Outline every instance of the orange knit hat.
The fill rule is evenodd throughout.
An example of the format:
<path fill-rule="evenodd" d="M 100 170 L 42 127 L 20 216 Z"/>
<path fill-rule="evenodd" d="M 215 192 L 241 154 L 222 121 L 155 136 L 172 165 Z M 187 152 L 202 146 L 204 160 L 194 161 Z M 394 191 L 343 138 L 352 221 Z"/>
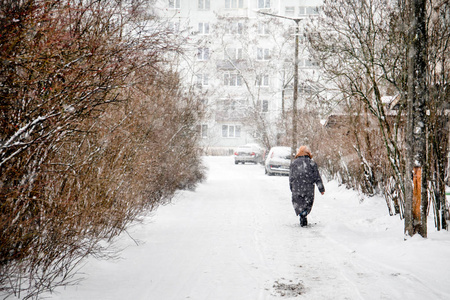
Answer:
<path fill-rule="evenodd" d="M 298 151 L 298 152 L 295 157 L 296 158 L 302 156 L 309 156 L 311 159 L 312 157 L 311 151 L 308 146 L 301 146 Z"/>

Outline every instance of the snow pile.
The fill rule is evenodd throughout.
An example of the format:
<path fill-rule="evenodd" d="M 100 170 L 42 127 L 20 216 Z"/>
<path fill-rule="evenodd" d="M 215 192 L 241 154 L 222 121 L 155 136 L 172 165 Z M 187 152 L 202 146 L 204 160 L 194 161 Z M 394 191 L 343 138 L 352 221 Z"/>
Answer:
<path fill-rule="evenodd" d="M 291 204 L 287 176 L 265 176 L 261 165 L 235 165 L 232 157 L 205 157 L 205 163 L 209 167 L 208 178 L 195 192 L 181 192 L 172 204 L 162 207 L 142 224 L 136 225 L 128 231 L 138 243 L 123 234 L 116 246 L 124 248 L 120 260 L 110 261 L 89 260 L 83 269 L 85 280 L 79 285 L 57 290 L 57 294 L 47 295 L 51 299 L 106 299 L 110 300 L 137 299 L 177 300 L 184 299 L 246 300 L 251 299 L 450 299 L 450 288 L 448 274 L 450 267 L 450 236 L 448 232 L 435 232 L 431 219 L 428 240 L 418 236 L 404 240 L 403 223 L 398 217 L 388 217 L 384 200 L 380 197 L 360 199 L 360 195 L 333 182 L 325 183 L 326 192 L 323 197 L 316 191 L 316 201 L 308 220 L 311 226 L 301 229 Z"/>

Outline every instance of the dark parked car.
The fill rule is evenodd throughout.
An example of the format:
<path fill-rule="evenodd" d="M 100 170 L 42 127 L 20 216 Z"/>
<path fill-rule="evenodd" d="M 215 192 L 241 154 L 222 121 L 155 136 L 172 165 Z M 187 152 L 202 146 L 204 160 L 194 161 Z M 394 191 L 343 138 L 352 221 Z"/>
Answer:
<path fill-rule="evenodd" d="M 277 147 L 273 147 L 269 152 L 266 159 L 265 164 L 265 174 L 270 176 L 275 174 L 284 175 L 289 175 L 289 169 L 291 161 L 291 147 L 283 147 L 279 146 Z"/>

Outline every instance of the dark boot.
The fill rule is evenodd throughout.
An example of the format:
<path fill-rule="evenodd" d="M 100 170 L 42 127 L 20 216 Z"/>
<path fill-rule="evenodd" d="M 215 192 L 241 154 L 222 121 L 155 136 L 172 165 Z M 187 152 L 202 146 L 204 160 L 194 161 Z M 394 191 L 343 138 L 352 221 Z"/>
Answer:
<path fill-rule="evenodd" d="M 305 210 L 300 213 L 300 226 L 303 227 L 307 226 L 307 217 L 308 213 L 307 210 Z"/>
<path fill-rule="evenodd" d="M 303 219 L 302 227 L 306 227 L 308 224 L 306 215 Z"/>
<path fill-rule="evenodd" d="M 301 214 L 300 219 L 300 226 L 303 227 L 307 226 L 307 218 L 306 216 L 302 216 Z"/>

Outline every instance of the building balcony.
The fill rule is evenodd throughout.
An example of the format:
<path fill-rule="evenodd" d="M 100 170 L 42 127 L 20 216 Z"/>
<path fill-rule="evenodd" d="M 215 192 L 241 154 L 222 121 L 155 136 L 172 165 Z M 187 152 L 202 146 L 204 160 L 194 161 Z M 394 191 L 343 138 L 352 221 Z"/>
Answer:
<path fill-rule="evenodd" d="M 247 117 L 247 112 L 244 110 L 217 110 L 215 114 L 215 118 L 216 122 L 243 122 Z"/>
<path fill-rule="evenodd" d="M 248 64 L 247 61 L 243 60 L 231 60 L 233 61 L 227 60 L 218 60 L 217 59 L 216 64 L 217 69 L 225 71 L 230 70 L 241 70 L 246 69 L 248 68 Z"/>

